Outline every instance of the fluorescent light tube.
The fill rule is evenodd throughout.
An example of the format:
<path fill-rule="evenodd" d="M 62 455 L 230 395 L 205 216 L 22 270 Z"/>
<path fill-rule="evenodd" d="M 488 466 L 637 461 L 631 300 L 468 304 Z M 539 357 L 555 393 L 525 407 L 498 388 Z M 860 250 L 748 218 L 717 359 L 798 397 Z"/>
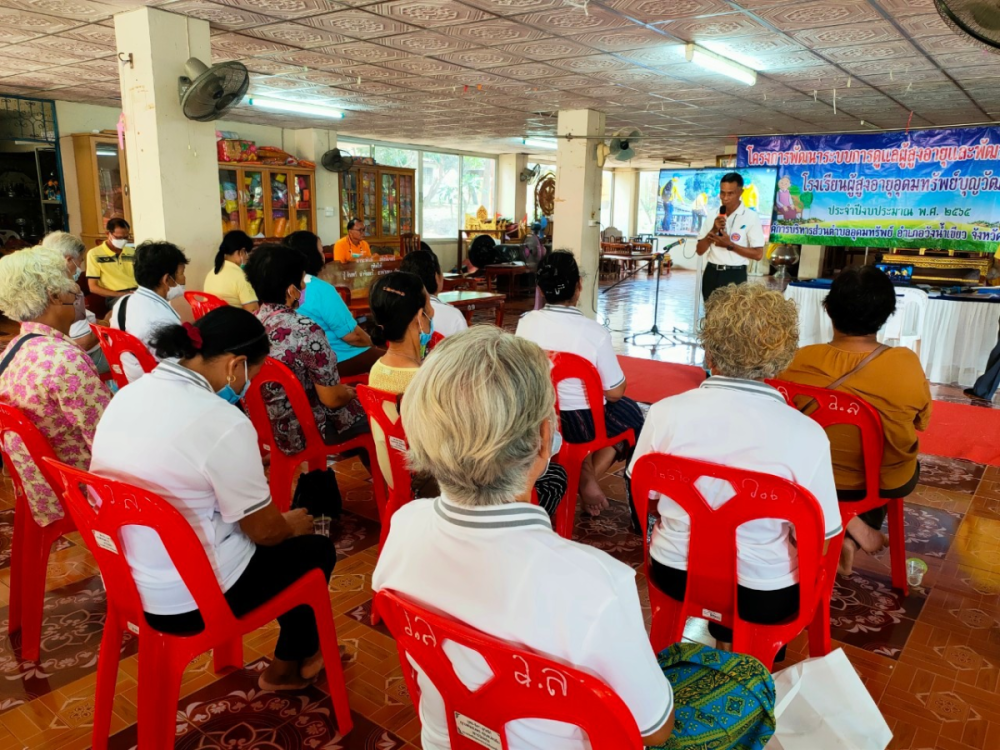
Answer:
<path fill-rule="evenodd" d="M 531 147 L 551 150 L 557 148 L 557 143 L 555 139 L 531 138 L 523 138 L 523 144 L 528 147 Z"/>
<path fill-rule="evenodd" d="M 686 46 L 686 60 L 706 69 L 727 76 L 747 85 L 755 85 L 757 76 L 757 72 L 753 69 L 732 61 L 723 56 L 698 46 L 690 42 Z"/>
<path fill-rule="evenodd" d="M 337 119 L 341 119 L 345 116 L 342 111 L 328 107 L 298 102 L 267 98 L 254 96 L 247 99 L 250 106 L 282 112 L 296 113 Z"/>

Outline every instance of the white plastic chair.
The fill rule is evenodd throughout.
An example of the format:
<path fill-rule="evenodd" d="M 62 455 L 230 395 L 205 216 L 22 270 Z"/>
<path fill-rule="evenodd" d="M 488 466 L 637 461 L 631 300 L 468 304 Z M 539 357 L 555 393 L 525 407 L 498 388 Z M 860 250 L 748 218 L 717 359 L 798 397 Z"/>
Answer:
<path fill-rule="evenodd" d="M 878 338 L 880 342 L 909 348 L 919 356 L 921 339 L 928 300 L 928 294 L 922 290 L 914 288 L 898 288 L 896 292 L 897 300 L 897 307 L 895 312 L 888 320 L 879 333 Z"/>

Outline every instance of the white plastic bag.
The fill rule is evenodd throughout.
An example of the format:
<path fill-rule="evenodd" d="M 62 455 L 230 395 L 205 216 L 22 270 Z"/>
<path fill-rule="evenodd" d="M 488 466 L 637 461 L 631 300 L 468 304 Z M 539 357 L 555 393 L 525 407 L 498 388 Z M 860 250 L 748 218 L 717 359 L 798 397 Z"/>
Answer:
<path fill-rule="evenodd" d="M 826 656 L 807 660 L 773 674 L 776 691 L 775 713 L 777 729 L 766 750 L 885 750 L 893 735 L 876 705 L 842 649 L 836 649 Z"/>

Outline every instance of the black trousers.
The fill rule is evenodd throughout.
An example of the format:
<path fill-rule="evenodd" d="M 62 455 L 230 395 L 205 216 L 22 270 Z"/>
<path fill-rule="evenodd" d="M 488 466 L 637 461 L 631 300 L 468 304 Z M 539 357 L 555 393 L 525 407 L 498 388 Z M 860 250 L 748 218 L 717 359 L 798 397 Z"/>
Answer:
<path fill-rule="evenodd" d="M 741 284 L 747 281 L 747 267 L 745 266 L 735 268 L 731 267 L 720 268 L 716 264 L 709 262 L 705 267 L 702 279 L 702 291 L 703 301 L 707 302 L 712 292 L 719 288 L 732 284 Z"/>
<path fill-rule="evenodd" d="M 987 400 L 991 400 L 1000 385 L 1000 337 L 998 337 L 998 341 L 989 354 L 988 360 L 985 371 L 976 381 L 972 389 L 977 397 Z"/>
<path fill-rule="evenodd" d="M 239 617 L 261 605 L 290 586 L 311 570 L 320 569 L 328 582 L 336 561 L 336 550 L 330 538 L 316 535 L 307 535 L 291 538 L 271 547 L 258 546 L 245 571 L 224 595 L 234 615 Z M 315 654 L 319 648 L 319 638 L 314 613 L 309 606 L 299 606 L 278 617 L 280 632 L 275 649 L 275 658 L 290 661 L 300 661 Z M 204 629 L 204 623 L 199 611 L 194 611 L 170 616 L 146 613 L 147 624 L 160 631 L 173 634 L 195 633 Z"/>
<path fill-rule="evenodd" d="M 737 593 L 737 606 L 740 617 L 745 621 L 760 624 L 774 624 L 787 619 L 798 613 L 799 599 L 799 585 L 795 584 L 786 588 L 770 591 L 764 591 L 738 586 Z M 687 571 L 672 568 L 651 559 L 651 571 L 653 583 L 662 591 L 676 601 L 683 601 L 686 589 Z M 711 635 L 718 641 L 732 644 L 733 636 L 732 630 L 709 620 L 708 628 Z M 782 647 L 775 660 L 782 661 L 786 650 Z"/>
<path fill-rule="evenodd" d="M 892 489 L 882 489 L 879 494 L 881 498 L 892 499 L 905 498 L 914 491 L 919 481 L 920 473 L 920 465 L 918 461 L 913 477 L 907 483 L 900 487 Z M 858 515 L 867 525 L 876 530 L 881 530 L 888 512 L 888 506 L 884 505 Z M 866 495 L 865 490 L 841 490 L 837 489 L 838 501 L 847 502 L 855 502 L 865 499 Z"/>

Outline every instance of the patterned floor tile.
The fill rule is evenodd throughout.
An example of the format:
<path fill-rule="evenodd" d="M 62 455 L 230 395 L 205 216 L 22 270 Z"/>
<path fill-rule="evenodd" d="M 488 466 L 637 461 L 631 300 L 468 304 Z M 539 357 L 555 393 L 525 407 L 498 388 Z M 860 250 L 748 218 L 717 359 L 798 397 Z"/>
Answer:
<path fill-rule="evenodd" d="M 947 554 L 963 518 L 963 514 L 952 511 L 928 507 L 919 504 L 905 503 L 904 508 L 904 524 L 906 535 L 906 547 L 907 555 L 913 554 L 936 558 L 944 558 Z M 888 533 L 888 518 L 883 527 L 883 532 Z M 888 557 L 889 553 L 887 548 L 878 554 Z"/>
<path fill-rule="evenodd" d="M 969 511 L 972 504 L 973 496 L 967 493 L 946 490 L 922 484 L 918 484 L 913 493 L 908 496 L 904 502 L 908 505 L 917 505 L 964 514 Z"/>
<path fill-rule="evenodd" d="M 632 532 L 629 508 L 626 503 L 612 500 L 609 509 L 604 511 L 597 517 L 590 517 L 578 506 L 574 534 L 574 540 L 591 545 L 607 552 L 617 559 L 635 568 L 641 567 L 643 560 L 643 550 L 641 538 Z"/>
<path fill-rule="evenodd" d="M 347 612 L 347 616 L 391 638 L 391 633 L 382 620 L 376 625 L 372 623 L 372 614 L 373 600 L 370 599 L 362 604 Z"/>
<path fill-rule="evenodd" d="M 948 557 L 962 565 L 980 569 L 994 575 L 1000 574 L 1000 519 L 988 518 L 970 514 L 960 526 Z"/>
<path fill-rule="evenodd" d="M 9 568 L 10 563 L 11 543 L 13 532 L 14 508 L 0 509 L 0 570 Z M 53 545 L 52 550 L 53 553 L 67 548 L 73 546 L 71 542 L 61 536 Z"/>
<path fill-rule="evenodd" d="M 335 541 L 338 558 L 338 561 L 374 545 L 377 545 L 379 540 L 380 526 L 378 522 L 345 510 L 338 521 L 334 522 L 331 529 L 331 536 Z"/>
<path fill-rule="evenodd" d="M 873 653 L 892 658 L 898 658 L 925 602 L 925 596 L 919 592 L 913 592 L 905 599 L 892 589 L 890 579 L 872 573 L 855 571 L 850 577 L 838 576 L 835 583 L 831 605 L 831 633 L 833 638 Z"/>
<path fill-rule="evenodd" d="M 985 470 L 984 465 L 960 459 L 920 455 L 921 470 L 920 483 L 927 486 L 970 494 L 975 493 Z"/>

